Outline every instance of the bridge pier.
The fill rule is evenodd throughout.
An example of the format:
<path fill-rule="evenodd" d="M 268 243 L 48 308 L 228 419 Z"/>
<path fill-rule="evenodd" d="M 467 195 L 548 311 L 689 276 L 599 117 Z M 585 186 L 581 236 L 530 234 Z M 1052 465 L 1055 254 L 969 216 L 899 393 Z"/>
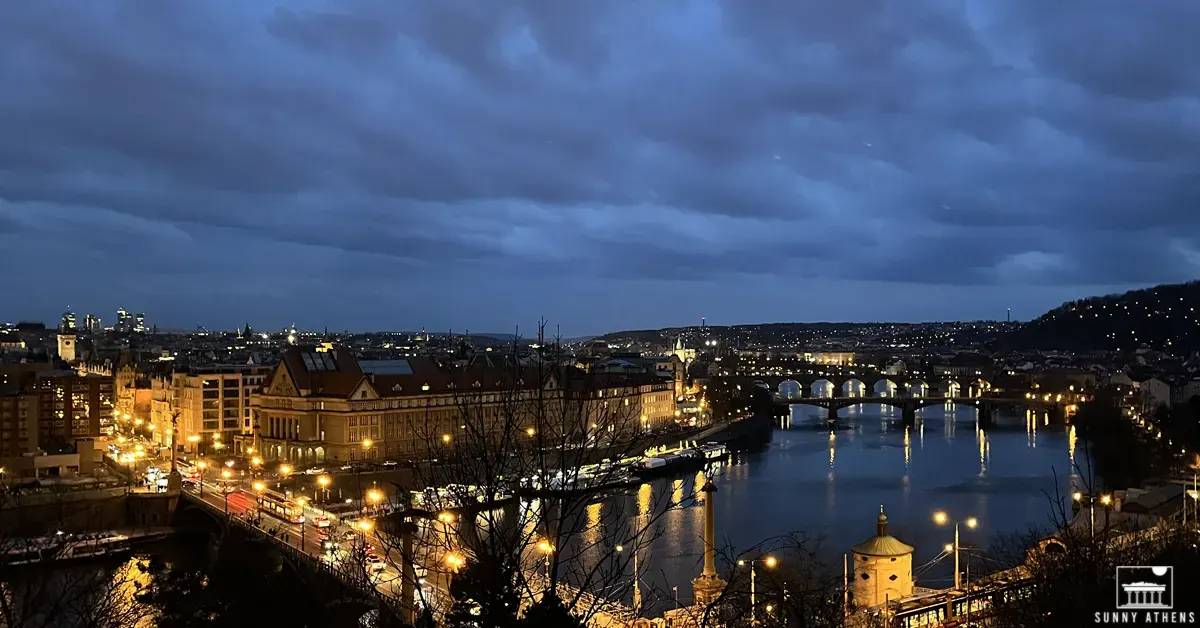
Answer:
<path fill-rule="evenodd" d="M 914 426 L 916 421 L 916 413 L 917 409 L 914 403 L 905 403 L 902 407 L 902 424 L 907 427 Z"/>
<path fill-rule="evenodd" d="M 838 414 L 839 408 L 835 405 L 831 404 L 827 410 L 827 422 L 831 424 L 836 425 L 839 419 Z"/>
<path fill-rule="evenodd" d="M 992 403 L 985 401 L 980 401 L 977 407 L 979 424 L 981 428 L 988 428 L 992 426 L 994 421 L 994 408 Z"/>

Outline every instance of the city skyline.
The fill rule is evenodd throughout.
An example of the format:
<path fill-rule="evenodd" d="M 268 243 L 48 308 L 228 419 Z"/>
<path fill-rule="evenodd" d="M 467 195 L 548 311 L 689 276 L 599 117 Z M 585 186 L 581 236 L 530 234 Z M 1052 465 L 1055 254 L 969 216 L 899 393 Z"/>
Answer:
<path fill-rule="evenodd" d="M 630 328 L 785 321 L 958 320 L 1028 320 L 1068 300 L 1200 276 L 1197 155 L 1200 70 L 1178 60 L 1200 56 L 1189 26 L 1200 19 L 1195 3 L 977 3 L 956 12 L 939 3 L 829 5 L 815 2 L 717 3 L 643 7 L 516 2 L 460 8 L 456 3 L 306 2 L 282 5 L 94 4 L 65 12 L 39 2 L 0 8 L 0 136 L 0 258 L 19 271 L 0 275 L 0 290 L 17 296 L 6 316 L 54 322 L 69 304 L 111 323 L 117 306 L 144 313 L 161 327 L 265 328 L 472 329 L 494 333 L 546 317 L 569 337 Z"/>

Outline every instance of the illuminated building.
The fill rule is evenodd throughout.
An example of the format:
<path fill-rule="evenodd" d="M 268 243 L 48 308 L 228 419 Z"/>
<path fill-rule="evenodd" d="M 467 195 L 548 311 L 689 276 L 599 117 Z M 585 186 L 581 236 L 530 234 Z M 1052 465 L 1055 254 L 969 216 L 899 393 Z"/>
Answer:
<path fill-rule="evenodd" d="M 157 425 L 170 426 L 173 416 L 177 413 L 176 427 L 179 431 L 177 443 L 186 453 L 205 454 L 234 446 L 235 437 L 251 434 L 253 430 L 250 405 L 253 393 L 260 387 L 271 371 L 271 367 L 255 365 L 220 365 L 193 368 L 186 372 L 173 373 L 169 379 L 159 378 L 151 382 L 150 420 Z M 164 428 L 156 432 L 163 445 L 171 442 L 167 432 Z"/>
<path fill-rule="evenodd" d="M 914 548 L 889 535 L 887 528 L 888 522 L 881 506 L 877 521 L 877 534 L 852 549 L 853 594 L 855 605 L 861 608 L 870 608 L 913 595 L 914 586 L 912 571 L 912 561 Z"/>
<path fill-rule="evenodd" d="M 255 431 L 253 439 L 241 435 L 234 440 L 242 450 L 253 441 L 264 459 L 283 459 L 302 464 L 410 457 L 426 454 L 431 441 L 453 447 L 454 437 L 463 427 L 462 404 L 470 404 L 473 421 L 498 419 L 505 405 L 533 398 L 540 384 L 538 373 L 487 366 L 447 367 L 429 358 L 361 361 L 342 348 L 292 346 L 284 351 L 283 358 L 250 403 Z M 586 406 L 563 411 L 563 416 L 579 416 L 580 428 L 593 435 L 616 430 L 620 421 L 651 427 L 675 415 L 672 384 L 652 374 L 629 375 L 572 371 L 579 376 L 561 385 L 551 377 L 541 395 L 553 405 L 564 400 Z"/>

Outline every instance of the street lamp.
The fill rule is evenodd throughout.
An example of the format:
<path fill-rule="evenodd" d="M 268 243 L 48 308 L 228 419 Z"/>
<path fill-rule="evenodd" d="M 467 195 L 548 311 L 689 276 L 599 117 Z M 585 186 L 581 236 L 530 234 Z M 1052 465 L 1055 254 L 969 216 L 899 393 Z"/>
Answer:
<path fill-rule="evenodd" d="M 751 607 L 751 624 L 757 623 L 756 618 L 756 572 L 755 565 L 760 562 L 764 564 L 767 568 L 774 568 L 777 564 L 777 560 L 771 556 L 761 557 L 748 561 L 742 560 L 738 560 L 738 566 L 744 566 L 749 562 L 751 577 L 750 597 Z"/>
<path fill-rule="evenodd" d="M 296 501 L 300 508 L 301 515 L 299 524 L 301 528 L 300 548 L 303 553 L 307 554 L 305 547 L 305 539 L 306 519 L 304 515 L 304 509 L 308 501 L 306 497 L 301 496 L 296 499 Z"/>
<path fill-rule="evenodd" d="M 196 465 L 199 471 L 199 495 L 202 501 L 203 498 L 204 480 L 204 473 L 208 465 L 207 461 L 203 460 L 199 460 Z"/>
<path fill-rule="evenodd" d="M 461 567 L 465 566 L 466 560 L 462 555 L 455 553 L 451 553 L 446 556 L 447 564 L 450 566 L 454 573 L 458 573 Z"/>
<path fill-rule="evenodd" d="M 1081 504 L 1086 500 L 1089 510 L 1089 530 L 1090 538 L 1094 541 L 1095 535 L 1094 507 L 1096 500 L 1092 495 L 1086 495 L 1078 491 L 1072 492 L 1072 499 L 1077 503 Z M 1112 497 L 1108 494 L 1102 494 L 1099 499 L 1102 506 L 1109 507 L 1112 503 Z M 1106 512 L 1106 528 L 1107 526 L 1107 509 Z"/>
<path fill-rule="evenodd" d="M 224 495 L 224 505 L 225 513 L 228 517 L 229 512 L 228 509 L 228 497 L 231 490 L 228 481 L 232 478 L 233 472 L 228 468 L 221 470 L 221 476 L 227 483 L 221 487 Z"/>
<path fill-rule="evenodd" d="M 961 576 L 959 568 L 960 552 L 960 540 L 959 527 L 960 523 L 965 524 L 968 528 L 973 529 L 978 526 L 978 520 L 974 517 L 969 517 L 964 520 L 954 522 L 954 542 L 952 547 L 954 555 L 954 585 L 955 589 L 961 588 Z M 946 525 L 949 521 L 948 515 L 945 512 L 939 511 L 934 513 L 934 521 L 939 525 Z"/>
<path fill-rule="evenodd" d="M 548 540 L 542 539 L 537 545 L 537 549 L 545 555 L 547 585 L 548 587 L 551 574 L 551 557 L 555 549 L 553 545 Z"/>
<path fill-rule="evenodd" d="M 382 492 L 376 489 L 372 489 L 367 492 L 367 499 L 372 502 L 375 510 L 377 513 L 379 503 L 383 498 Z"/>
<path fill-rule="evenodd" d="M 641 601 L 638 560 L 638 553 L 635 546 L 633 549 L 633 606 L 634 610 L 640 609 Z M 619 553 L 623 552 L 625 546 L 619 544 L 614 548 Z"/>
<path fill-rule="evenodd" d="M 291 465 L 284 463 L 279 468 L 279 472 L 282 476 L 286 477 L 292 473 L 293 469 Z"/>
<path fill-rule="evenodd" d="M 266 489 L 266 485 L 260 481 L 255 481 L 252 486 L 253 490 L 257 493 L 258 510 L 257 514 L 258 524 L 261 525 L 262 521 L 262 515 L 263 493 Z"/>
<path fill-rule="evenodd" d="M 318 484 L 326 493 L 326 503 L 329 499 L 329 486 L 332 480 L 329 475 L 320 475 L 317 479 Z"/>
<path fill-rule="evenodd" d="M 366 535 L 370 533 L 373 528 L 373 524 L 370 520 L 362 519 L 357 522 L 356 526 L 360 532 L 360 539 L 365 549 L 366 546 Z"/>
<path fill-rule="evenodd" d="M 535 436 L 536 432 L 535 428 L 531 427 L 530 427 L 525 430 L 527 436 L 531 438 Z"/>

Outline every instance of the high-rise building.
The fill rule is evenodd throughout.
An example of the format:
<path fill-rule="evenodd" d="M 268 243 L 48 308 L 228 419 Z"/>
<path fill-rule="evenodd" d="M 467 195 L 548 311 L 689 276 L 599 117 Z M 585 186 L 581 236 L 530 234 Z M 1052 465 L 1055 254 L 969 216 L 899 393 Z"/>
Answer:
<path fill-rule="evenodd" d="M 89 313 L 85 317 L 84 329 L 89 333 L 98 333 L 102 328 L 102 322 L 100 318 Z"/>
<path fill-rule="evenodd" d="M 114 331 L 121 332 L 127 332 L 132 331 L 133 322 L 130 314 L 122 308 L 117 309 L 116 322 L 114 326 Z"/>
<path fill-rule="evenodd" d="M 76 317 L 74 313 L 69 310 L 62 315 L 59 329 L 63 331 L 74 331 L 76 328 Z"/>
<path fill-rule="evenodd" d="M 138 313 L 135 318 L 133 330 L 138 333 L 144 333 L 148 331 L 148 329 L 145 323 L 145 313 Z"/>

